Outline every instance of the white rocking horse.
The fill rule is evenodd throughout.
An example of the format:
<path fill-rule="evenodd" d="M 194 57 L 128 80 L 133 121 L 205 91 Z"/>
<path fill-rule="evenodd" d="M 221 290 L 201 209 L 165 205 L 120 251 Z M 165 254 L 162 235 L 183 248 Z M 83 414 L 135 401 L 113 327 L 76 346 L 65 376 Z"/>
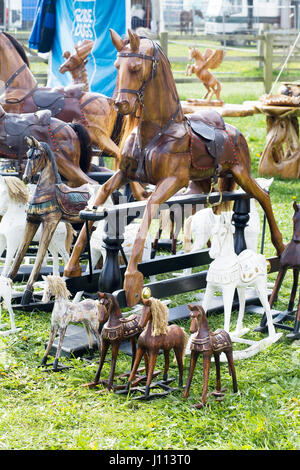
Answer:
<path fill-rule="evenodd" d="M 0 175 L 0 215 L 2 219 L 0 223 L 0 257 L 6 249 L 5 262 L 1 273 L 4 277 L 8 274 L 10 267 L 12 261 L 23 238 L 26 222 L 26 204 L 29 198 L 30 191 L 19 178 L 11 176 L 4 177 Z M 74 231 L 71 225 L 67 223 L 61 222 L 58 226 L 49 245 L 49 251 L 52 256 L 53 266 L 53 274 L 59 275 L 59 254 L 66 265 L 69 259 L 69 253 L 73 239 Z M 38 229 L 33 241 L 40 241 L 41 229 Z"/>
<path fill-rule="evenodd" d="M 14 312 L 12 308 L 11 302 L 12 298 L 12 280 L 0 274 L 0 299 L 3 299 L 10 316 L 10 329 L 6 330 L 0 331 L 0 336 L 4 336 L 16 333 L 22 329 L 20 328 L 16 328 L 14 316 Z M 1 323 L 2 311 L 1 301 L 0 303 L 0 328 L 1 330 L 8 326 L 6 323 Z"/>
<path fill-rule="evenodd" d="M 224 330 L 229 333 L 231 313 L 235 289 L 238 291 L 239 303 L 239 310 L 237 323 L 235 331 L 230 333 L 232 340 L 250 345 L 250 347 L 242 351 L 234 351 L 234 359 L 243 359 L 251 356 L 275 342 L 282 336 L 282 333 L 277 334 L 274 327 L 267 292 L 267 262 L 264 255 L 258 254 L 251 250 L 246 249 L 238 255 L 234 252 L 234 243 L 233 234 L 234 228 L 231 223 L 231 212 L 222 213 L 212 230 L 211 247 L 209 251 L 209 255 L 213 260 L 210 265 L 207 274 L 207 284 L 202 304 L 204 311 L 207 312 L 213 296 L 216 291 L 222 291 L 224 306 Z M 254 287 L 256 290 L 267 317 L 268 333 L 268 337 L 260 341 L 252 341 L 241 338 L 249 329 L 243 329 L 243 320 L 245 308 L 245 292 L 247 287 Z"/>
<path fill-rule="evenodd" d="M 211 208 L 206 208 L 197 212 L 193 215 L 186 219 L 184 226 L 184 235 L 183 248 L 185 252 L 192 252 L 200 250 L 204 248 L 211 237 L 213 224 L 214 226 L 217 222 L 220 216 L 215 214 Z M 259 235 L 260 235 L 260 219 L 257 207 L 256 199 L 250 198 L 250 206 L 249 221 L 246 226 L 244 233 L 246 248 L 257 252 Z M 256 178 L 256 182 L 260 185 L 262 189 L 268 191 L 274 179 L 274 178 L 267 179 L 265 178 Z M 191 274 L 191 268 L 188 268 L 183 271 L 185 275 Z M 231 211 L 231 216 L 234 214 Z"/>

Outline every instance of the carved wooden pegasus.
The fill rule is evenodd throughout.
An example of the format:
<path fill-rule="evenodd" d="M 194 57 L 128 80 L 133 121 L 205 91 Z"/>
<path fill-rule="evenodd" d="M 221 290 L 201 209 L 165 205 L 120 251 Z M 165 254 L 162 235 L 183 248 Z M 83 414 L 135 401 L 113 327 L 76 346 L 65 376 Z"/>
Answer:
<path fill-rule="evenodd" d="M 202 99 L 207 101 L 209 104 L 211 101 L 214 94 L 221 105 L 223 102 L 220 97 L 221 88 L 221 84 L 212 74 L 208 69 L 214 69 L 218 68 L 221 64 L 225 55 L 224 50 L 218 49 L 214 51 L 211 49 L 207 48 L 202 56 L 201 52 L 195 48 L 190 48 L 189 56 L 189 60 L 193 60 L 196 62 L 193 64 L 188 64 L 186 70 L 185 74 L 190 77 L 194 72 L 197 77 L 203 84 L 207 90 L 207 92 Z"/>

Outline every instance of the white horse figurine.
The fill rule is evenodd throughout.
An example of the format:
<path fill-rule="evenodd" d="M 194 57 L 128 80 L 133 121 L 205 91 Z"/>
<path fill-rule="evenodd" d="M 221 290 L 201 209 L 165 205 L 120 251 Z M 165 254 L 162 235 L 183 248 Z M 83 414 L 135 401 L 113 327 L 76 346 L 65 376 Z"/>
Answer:
<path fill-rule="evenodd" d="M 232 306 L 235 289 L 238 291 L 239 303 L 239 310 L 236 328 L 231 334 L 232 340 L 250 344 L 252 349 L 244 351 L 235 351 L 235 358 L 241 359 L 245 357 L 249 357 L 268 345 L 278 340 L 282 334 L 277 334 L 274 327 L 267 292 L 267 262 L 264 255 L 258 254 L 251 250 L 246 249 L 237 255 L 234 250 L 233 227 L 231 223 L 231 215 L 229 211 L 226 217 L 226 213 L 222 213 L 216 224 L 212 230 L 211 247 L 209 251 L 209 255 L 213 260 L 210 265 L 207 274 L 207 284 L 202 304 L 203 309 L 207 312 L 209 306 L 216 291 L 222 291 L 224 306 L 224 330 L 229 332 Z M 243 330 L 243 320 L 245 308 L 245 292 L 247 287 L 254 287 L 266 314 L 267 318 L 268 332 L 268 338 L 257 342 L 238 339 L 249 330 Z"/>
<path fill-rule="evenodd" d="M 12 298 L 12 280 L 0 274 L 0 299 L 4 298 L 3 299 L 10 316 L 10 322 L 11 330 L 0 331 L 0 336 L 4 336 L 15 333 L 21 330 L 21 328 L 16 328 L 14 316 L 14 312 L 12 308 L 11 302 Z M 7 324 L 1 324 L 1 318 L 2 313 L 1 302 L 0 304 L 0 329 L 6 328 Z"/>
<path fill-rule="evenodd" d="M 93 225 L 97 228 L 91 233 L 90 243 L 91 253 L 92 269 L 94 270 L 101 259 L 104 264 L 106 257 L 106 251 L 103 245 L 103 239 L 105 236 L 105 230 L 104 232 L 106 221 L 104 220 L 100 220 Z M 139 227 L 139 223 L 131 223 L 125 227 L 124 234 L 124 241 L 122 245 L 123 250 L 127 260 L 122 260 L 124 263 L 130 258 L 134 242 L 136 238 Z M 148 234 L 145 243 L 142 261 L 149 261 L 151 258 L 152 243 L 150 234 Z M 110 196 L 105 203 L 105 207 L 113 207 L 113 202 Z M 93 195 L 89 201 L 88 206 L 92 208 L 95 195 Z M 155 281 L 155 276 L 150 276 L 151 281 Z M 89 272 L 89 263 L 86 268 L 86 272 Z"/>
<path fill-rule="evenodd" d="M 71 295 L 67 288 L 64 280 L 59 276 L 47 275 L 49 276 L 42 276 L 45 283 L 45 292 L 44 296 L 46 301 L 50 300 L 52 294 L 55 298 L 51 319 L 51 329 L 49 341 L 44 355 L 42 360 L 41 365 L 46 365 L 48 356 L 57 332 L 59 332 L 59 341 L 54 361 L 52 367 L 54 371 L 58 370 L 58 363 L 67 327 L 70 322 L 77 323 L 83 323 L 87 331 L 89 342 L 89 349 L 93 350 L 93 332 L 95 336 L 100 354 L 101 350 L 101 337 L 99 332 L 100 322 L 99 318 L 103 308 L 101 302 L 97 300 L 87 299 L 77 302 L 73 302 L 68 299 Z"/>
<path fill-rule="evenodd" d="M 184 235 L 183 248 L 185 252 L 192 252 L 204 249 L 208 242 L 211 237 L 213 225 L 218 221 L 220 216 L 215 214 L 211 208 L 206 208 L 197 212 L 192 216 L 186 219 L 184 226 Z M 255 199 L 251 198 L 250 201 L 250 207 L 249 220 L 245 229 L 244 233 L 246 248 L 257 252 L 258 244 L 258 240 L 260 233 L 260 219 Z M 256 182 L 265 190 L 268 191 L 274 179 L 274 178 L 267 179 L 265 178 L 256 178 Z M 188 268 L 183 271 L 185 275 L 191 274 L 191 268 Z M 233 212 L 230 212 L 232 218 Z"/>
<path fill-rule="evenodd" d="M 3 177 L 0 174 L 0 214 L 2 217 L 0 224 L 0 257 L 6 249 L 5 263 L 2 271 L 2 275 L 6 276 L 9 271 L 11 263 L 23 238 L 26 224 L 26 204 L 29 198 L 29 190 L 19 178 L 11 176 Z M 66 265 L 69 259 L 69 253 L 74 235 L 74 231 L 71 224 L 60 222 L 53 236 L 48 248 L 53 260 L 53 274 L 59 275 L 59 254 Z M 32 241 L 40 241 L 41 226 Z"/>

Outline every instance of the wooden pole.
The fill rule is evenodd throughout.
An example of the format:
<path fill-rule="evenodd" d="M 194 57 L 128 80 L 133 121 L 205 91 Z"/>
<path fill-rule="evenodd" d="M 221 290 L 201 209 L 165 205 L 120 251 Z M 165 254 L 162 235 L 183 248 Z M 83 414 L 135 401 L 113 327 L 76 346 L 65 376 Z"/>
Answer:
<path fill-rule="evenodd" d="M 272 33 L 266 31 L 265 36 L 264 61 L 264 80 L 265 92 L 268 93 L 270 92 L 272 85 L 273 60 L 273 37 Z"/>
<path fill-rule="evenodd" d="M 161 32 L 160 35 L 160 43 L 163 50 L 167 57 L 168 55 L 168 32 Z"/>

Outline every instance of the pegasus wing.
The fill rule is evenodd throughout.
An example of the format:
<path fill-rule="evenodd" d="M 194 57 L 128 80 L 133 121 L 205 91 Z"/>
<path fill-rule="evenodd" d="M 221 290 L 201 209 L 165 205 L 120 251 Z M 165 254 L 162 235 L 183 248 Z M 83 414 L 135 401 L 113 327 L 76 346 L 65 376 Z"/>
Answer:
<path fill-rule="evenodd" d="M 221 49 L 217 49 L 219 50 L 215 50 L 209 57 L 206 62 L 206 68 L 213 69 L 214 69 L 218 68 L 221 64 L 225 55 L 225 51 Z"/>

